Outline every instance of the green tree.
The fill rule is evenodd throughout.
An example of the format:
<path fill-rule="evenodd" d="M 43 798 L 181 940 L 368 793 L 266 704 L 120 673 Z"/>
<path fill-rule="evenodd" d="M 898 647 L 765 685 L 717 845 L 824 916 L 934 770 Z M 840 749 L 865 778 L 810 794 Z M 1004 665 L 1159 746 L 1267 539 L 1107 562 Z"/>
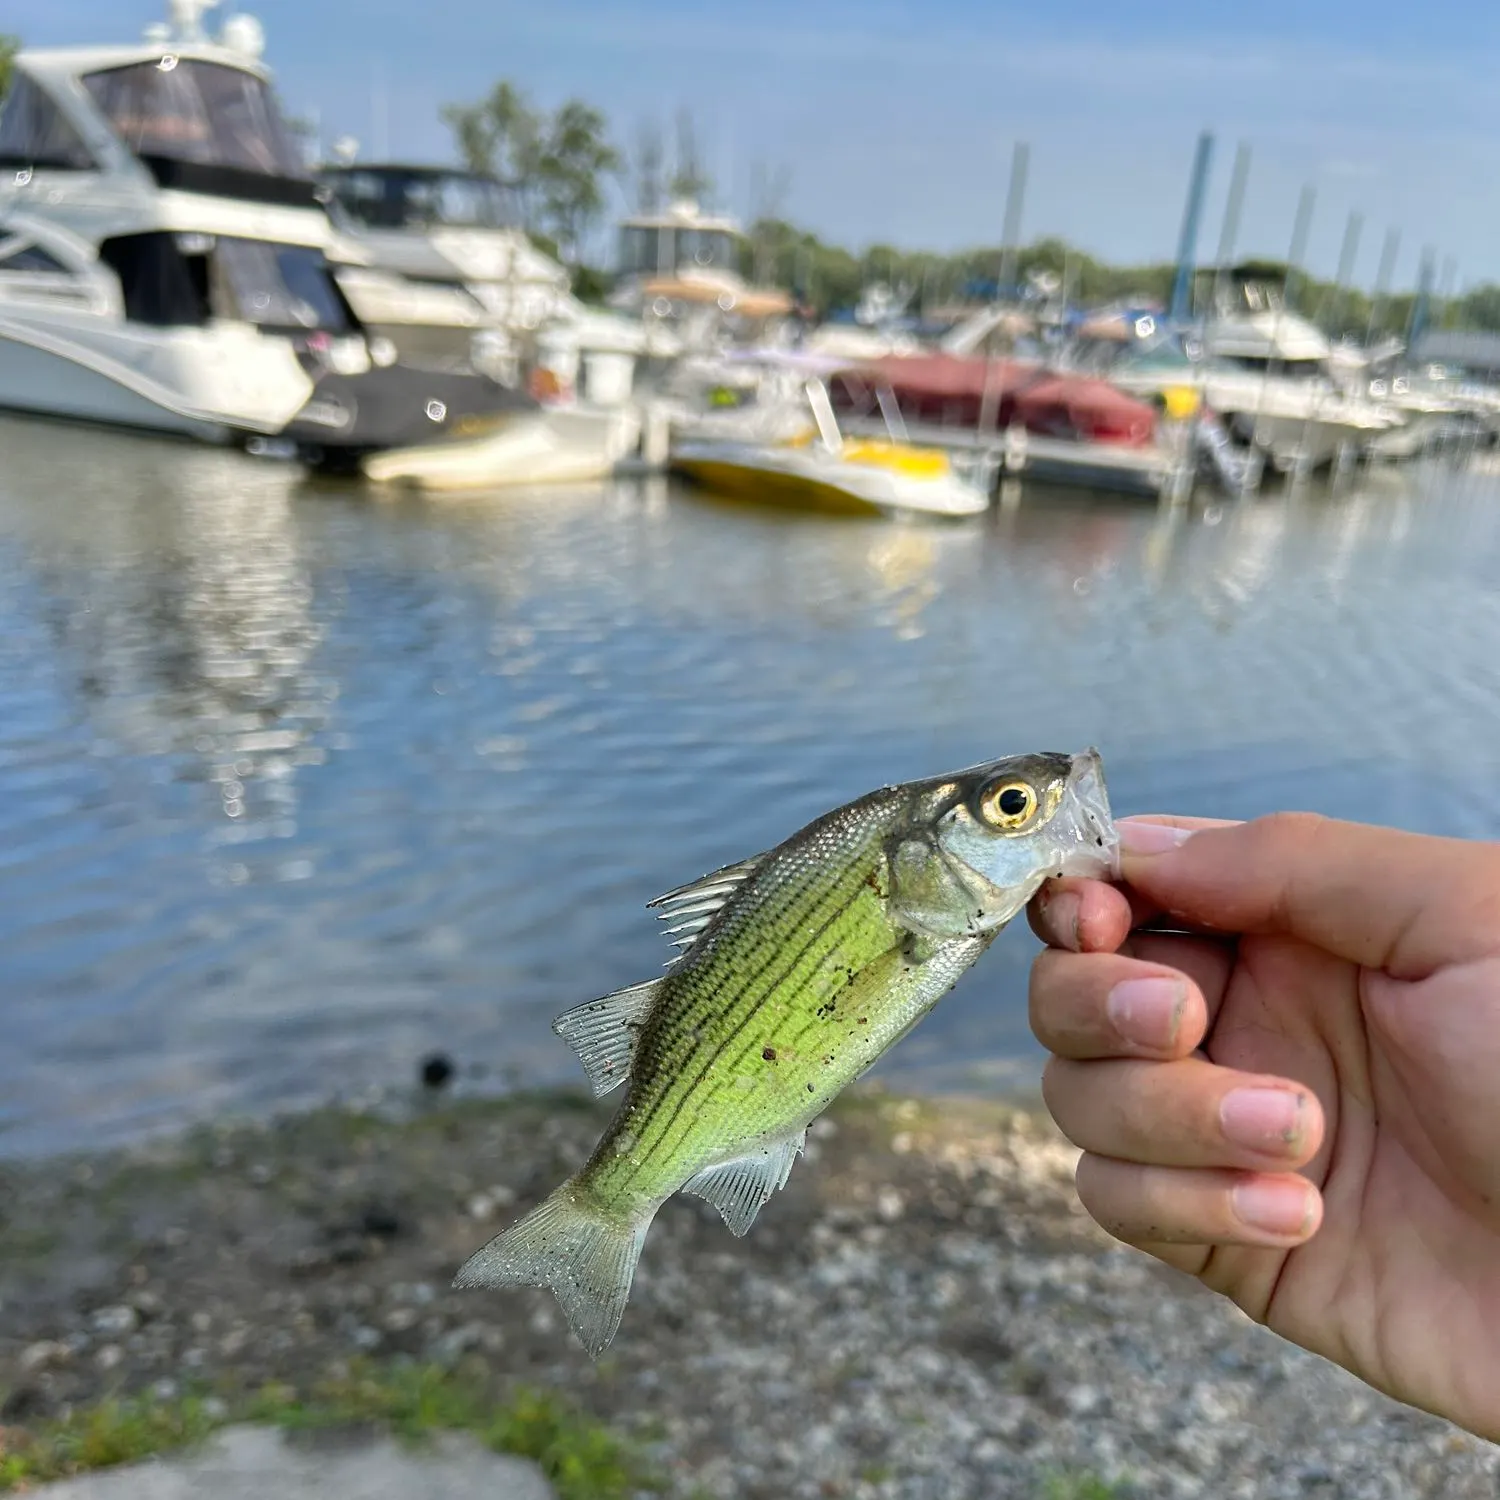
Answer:
<path fill-rule="evenodd" d="M 440 115 L 453 133 L 460 155 L 469 170 L 504 179 L 514 186 L 523 223 L 529 229 L 536 227 L 542 203 L 542 170 L 545 145 L 546 118 L 535 110 L 521 90 L 507 80 L 497 83 L 487 98 L 477 104 L 444 106 Z"/>
<path fill-rule="evenodd" d="M 0 102 L 4 99 L 9 89 L 12 76 L 14 59 L 21 47 L 20 39 L 13 35 L 0 33 Z"/>
<path fill-rule="evenodd" d="M 606 119 L 600 111 L 578 100 L 569 100 L 559 108 L 547 126 L 536 169 L 544 221 L 555 235 L 570 262 L 577 262 L 582 240 L 604 206 L 603 178 L 622 169 L 622 156 L 608 139 Z"/>
<path fill-rule="evenodd" d="M 1485 331 L 1500 331 L 1500 285 L 1489 283 L 1474 288 L 1458 301 L 1456 309 L 1458 324 Z"/>

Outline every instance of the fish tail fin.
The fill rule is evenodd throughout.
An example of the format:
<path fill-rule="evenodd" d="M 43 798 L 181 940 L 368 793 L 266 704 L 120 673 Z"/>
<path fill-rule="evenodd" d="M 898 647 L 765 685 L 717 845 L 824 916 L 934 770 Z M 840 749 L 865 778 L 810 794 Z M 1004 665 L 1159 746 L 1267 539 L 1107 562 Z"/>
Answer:
<path fill-rule="evenodd" d="M 607 1213 L 571 1178 L 543 1202 L 473 1255 L 459 1270 L 453 1284 L 458 1287 L 543 1286 L 553 1290 L 575 1335 L 592 1357 L 598 1357 L 615 1336 L 627 1302 L 638 1257 L 655 1210 L 626 1220 Z"/>

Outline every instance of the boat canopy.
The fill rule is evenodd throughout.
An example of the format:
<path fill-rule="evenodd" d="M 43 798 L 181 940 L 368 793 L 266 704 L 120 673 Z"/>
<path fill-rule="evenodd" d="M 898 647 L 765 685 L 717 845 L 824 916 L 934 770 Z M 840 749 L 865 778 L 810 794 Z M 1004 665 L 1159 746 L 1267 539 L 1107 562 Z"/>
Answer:
<path fill-rule="evenodd" d="M 338 208 L 358 225 L 373 229 L 433 228 L 438 227 L 495 229 L 516 227 L 518 220 L 513 190 L 501 181 L 484 175 L 434 166 L 406 166 L 383 163 L 324 169 L 322 175 Z"/>
<path fill-rule="evenodd" d="M 159 158 L 203 167 L 222 168 L 282 178 L 307 179 L 309 174 L 291 135 L 282 120 L 268 85 L 256 74 L 218 62 L 168 55 L 151 62 L 140 62 L 85 73 L 81 81 L 124 144 L 143 159 Z"/>
<path fill-rule="evenodd" d="M 676 271 L 737 270 L 737 238 L 731 229 L 711 223 L 705 227 L 686 226 L 669 223 L 626 223 L 620 229 L 619 271 L 625 275 L 665 275 Z"/>

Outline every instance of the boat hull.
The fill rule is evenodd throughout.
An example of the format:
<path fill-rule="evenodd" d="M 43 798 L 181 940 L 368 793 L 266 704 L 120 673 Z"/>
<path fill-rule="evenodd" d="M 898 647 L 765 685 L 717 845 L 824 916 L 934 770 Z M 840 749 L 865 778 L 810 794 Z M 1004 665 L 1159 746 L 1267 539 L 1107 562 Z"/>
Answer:
<path fill-rule="evenodd" d="M 511 419 L 481 439 L 428 444 L 380 453 L 365 459 L 362 466 L 365 477 L 378 484 L 432 492 L 482 490 L 503 487 L 580 482 L 608 477 L 639 438 L 639 418 L 633 410 L 548 409 Z"/>
<path fill-rule="evenodd" d="M 846 514 L 912 513 L 949 516 L 977 515 L 988 508 L 988 497 L 979 488 L 956 477 L 941 452 L 904 449 L 892 444 L 853 444 L 840 456 L 809 447 L 764 447 L 726 443 L 687 443 L 678 446 L 671 457 L 672 468 L 709 490 L 734 497 L 782 507 Z"/>
<path fill-rule="evenodd" d="M 0 405 L 13 410 L 127 426 L 222 443 L 236 433 L 273 434 L 281 430 L 312 393 L 313 383 L 288 347 L 242 330 L 144 330 L 127 325 L 71 327 L 65 318 L 53 318 L 49 324 L 0 315 Z"/>
<path fill-rule="evenodd" d="M 226 443 L 232 434 L 224 424 L 201 420 L 157 402 L 108 376 L 56 353 L 25 343 L 0 338 L 0 409 L 188 437 L 211 443 Z"/>

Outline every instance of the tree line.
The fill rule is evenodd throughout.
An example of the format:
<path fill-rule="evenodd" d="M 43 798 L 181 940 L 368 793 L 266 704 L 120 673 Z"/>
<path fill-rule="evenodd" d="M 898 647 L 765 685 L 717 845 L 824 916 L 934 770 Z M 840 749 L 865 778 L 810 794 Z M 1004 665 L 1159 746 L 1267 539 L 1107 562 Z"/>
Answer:
<path fill-rule="evenodd" d="M 9 88 L 13 71 L 14 58 L 21 46 L 20 39 L 13 35 L 0 33 L 0 103 L 4 100 Z"/>
<path fill-rule="evenodd" d="M 506 178 L 515 190 L 523 228 L 561 248 L 583 284 L 603 285 L 605 274 L 582 264 L 586 244 L 607 203 L 607 184 L 613 180 L 637 212 L 654 212 L 675 198 L 706 199 L 716 186 L 702 159 L 691 113 L 677 116 L 673 153 L 658 122 L 644 122 L 630 152 L 612 141 L 604 114 L 578 100 L 569 100 L 552 113 L 537 109 L 514 83 L 503 80 L 480 102 L 443 109 L 459 155 L 469 169 Z M 912 310 L 928 310 L 996 291 L 1002 248 L 988 245 L 952 254 L 905 250 L 881 242 L 857 252 L 825 241 L 782 215 L 791 173 L 754 168 L 752 221 L 742 240 L 742 267 L 754 281 L 790 290 L 820 314 L 853 305 L 872 282 L 882 282 L 904 293 Z M 1019 249 L 1012 260 L 1020 283 L 1044 277 L 1069 301 L 1083 306 L 1122 301 L 1166 302 L 1176 269 L 1169 261 L 1130 266 L 1112 265 L 1051 236 Z M 1307 275 L 1293 277 L 1293 302 L 1335 337 L 1402 332 L 1410 321 L 1416 294 L 1407 291 L 1378 297 Z M 1430 325 L 1500 331 L 1500 285 L 1488 284 L 1430 303 Z M 1265 268 L 1285 275 L 1285 265 Z"/>

